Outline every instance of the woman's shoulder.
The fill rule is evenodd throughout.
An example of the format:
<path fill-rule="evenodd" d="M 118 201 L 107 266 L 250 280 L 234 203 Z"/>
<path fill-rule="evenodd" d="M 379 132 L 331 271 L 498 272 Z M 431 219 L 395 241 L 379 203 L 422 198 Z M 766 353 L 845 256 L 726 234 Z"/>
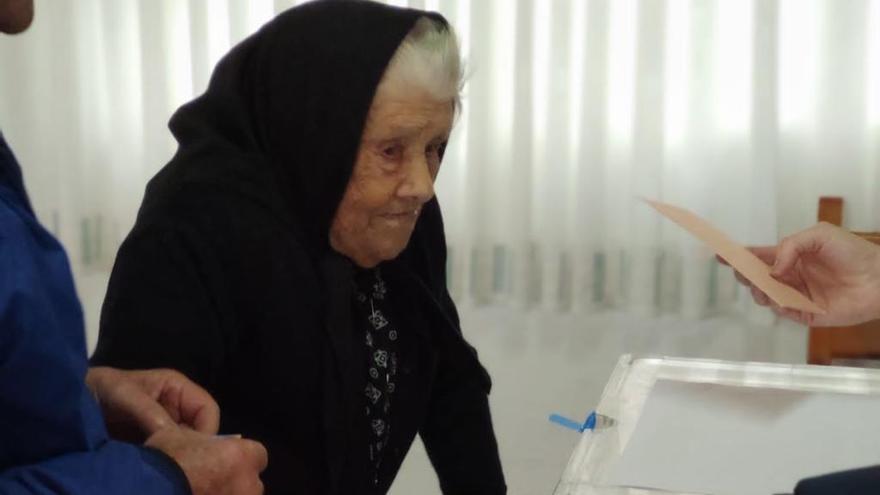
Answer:
<path fill-rule="evenodd" d="M 252 198 L 221 187 L 196 183 L 183 185 L 161 198 L 152 197 L 142 205 L 134 227 L 125 240 L 120 251 L 120 256 L 147 250 L 165 250 L 187 258 L 215 264 L 256 267 L 265 265 L 266 269 L 280 265 L 293 268 L 299 266 L 298 271 L 307 270 L 310 263 L 309 253 L 292 223 L 276 210 Z"/>

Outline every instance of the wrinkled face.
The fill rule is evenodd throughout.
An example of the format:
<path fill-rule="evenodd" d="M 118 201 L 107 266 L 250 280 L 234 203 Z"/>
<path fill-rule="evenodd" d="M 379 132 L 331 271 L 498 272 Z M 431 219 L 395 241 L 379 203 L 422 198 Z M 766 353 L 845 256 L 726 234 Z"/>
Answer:
<path fill-rule="evenodd" d="M 34 9 L 33 0 L 0 0 L 0 32 L 11 34 L 15 34 L 24 31 L 31 23 L 34 13 Z"/>
<path fill-rule="evenodd" d="M 406 248 L 422 206 L 434 196 L 433 184 L 440 166 L 440 157 L 452 128 L 454 109 L 452 101 L 439 101 L 422 92 L 403 93 L 391 91 L 380 85 L 370 109 L 352 174 L 343 197 L 337 209 L 329 234 L 332 248 L 349 258 L 359 266 L 369 268 L 398 256 Z"/>

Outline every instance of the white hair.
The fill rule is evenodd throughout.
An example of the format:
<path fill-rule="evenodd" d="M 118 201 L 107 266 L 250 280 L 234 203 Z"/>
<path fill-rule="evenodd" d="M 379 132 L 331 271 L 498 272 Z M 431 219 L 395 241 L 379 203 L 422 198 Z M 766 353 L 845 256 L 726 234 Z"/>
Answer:
<path fill-rule="evenodd" d="M 439 101 L 453 101 L 457 110 L 460 106 L 460 95 L 464 80 L 463 63 L 460 57 L 458 41 L 452 28 L 428 17 L 423 16 L 418 19 L 391 59 L 380 84 L 390 91 L 423 90 Z"/>

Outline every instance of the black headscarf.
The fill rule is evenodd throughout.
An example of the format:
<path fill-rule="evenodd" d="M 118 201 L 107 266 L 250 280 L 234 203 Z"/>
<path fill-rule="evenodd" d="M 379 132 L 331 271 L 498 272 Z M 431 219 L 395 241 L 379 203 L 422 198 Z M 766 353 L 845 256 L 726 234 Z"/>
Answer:
<path fill-rule="evenodd" d="M 293 225 L 304 243 L 317 253 L 329 248 L 328 231 L 352 172 L 363 129 L 377 87 L 393 54 L 419 17 L 428 16 L 446 27 L 446 20 L 438 14 L 386 6 L 375 2 L 352 0 L 321 0 L 282 13 L 227 54 L 216 67 L 206 93 L 180 108 L 170 120 L 170 129 L 179 143 L 179 152 L 148 188 L 144 208 L 192 182 L 227 187 L 265 203 L 272 209 L 283 207 L 294 217 Z M 270 204 L 266 196 L 265 180 L 278 181 L 281 203 Z M 436 206 L 426 209 L 425 214 L 440 214 Z"/>

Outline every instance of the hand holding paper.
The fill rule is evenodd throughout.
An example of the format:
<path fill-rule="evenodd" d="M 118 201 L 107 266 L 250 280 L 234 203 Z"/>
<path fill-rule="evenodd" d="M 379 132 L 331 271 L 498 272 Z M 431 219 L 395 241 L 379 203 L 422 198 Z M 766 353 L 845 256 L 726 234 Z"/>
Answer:
<path fill-rule="evenodd" d="M 808 315 L 784 309 L 781 314 L 796 321 L 815 326 L 848 326 L 880 318 L 880 247 L 845 230 L 829 224 L 819 224 L 811 228 L 785 238 L 778 246 L 753 248 L 753 252 L 767 263 L 775 265 L 770 273 L 776 278 L 811 296 L 813 300 L 826 309 L 826 315 Z M 766 296 L 753 290 L 757 303 L 767 305 Z"/>
<path fill-rule="evenodd" d="M 707 245 L 753 285 L 761 291 L 779 307 L 811 315 L 826 315 L 825 310 L 796 289 L 777 280 L 771 275 L 770 267 L 745 247 L 737 243 L 703 219 L 684 209 L 672 205 L 650 200 L 644 200 L 662 214 L 688 231 Z"/>

